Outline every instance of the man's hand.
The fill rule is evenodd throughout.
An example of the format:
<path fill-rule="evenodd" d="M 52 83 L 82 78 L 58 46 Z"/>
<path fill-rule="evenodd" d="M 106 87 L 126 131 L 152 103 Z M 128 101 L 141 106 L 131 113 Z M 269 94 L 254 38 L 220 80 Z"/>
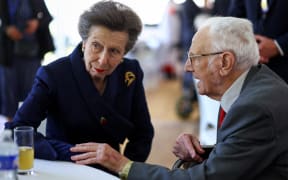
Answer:
<path fill-rule="evenodd" d="M 23 37 L 22 33 L 18 30 L 16 26 L 8 26 L 6 29 L 6 33 L 9 38 L 15 41 L 22 39 Z"/>
<path fill-rule="evenodd" d="M 30 35 L 36 32 L 37 29 L 39 25 L 39 21 L 36 19 L 31 19 L 33 20 L 29 20 L 27 23 L 27 26 L 25 30 L 25 33 L 30 34 Z"/>
<path fill-rule="evenodd" d="M 198 154 L 202 154 L 205 152 L 202 148 L 199 142 L 198 138 L 189 134 L 184 134 L 186 133 L 182 134 L 176 139 L 176 142 L 173 148 L 173 153 L 179 158 L 183 160 L 190 161 L 192 160 L 198 162 L 202 162 L 203 160 L 203 158 Z"/>
<path fill-rule="evenodd" d="M 255 35 L 255 38 L 258 44 L 259 51 L 260 55 L 260 63 L 268 63 L 270 58 L 271 58 L 278 55 L 279 53 L 277 46 L 275 44 L 274 40 L 264 36 L 259 35 Z"/>
<path fill-rule="evenodd" d="M 129 162 L 129 159 L 122 155 L 117 151 L 107 144 L 95 143 L 85 143 L 81 144 L 78 144 L 74 147 L 70 148 L 71 152 L 74 152 L 83 153 L 79 155 L 75 155 L 71 157 L 71 161 L 72 160 L 76 162 L 74 163 L 87 165 L 88 164 L 99 164 L 107 168 L 112 171 L 116 172 L 117 173 L 121 171 L 125 165 L 125 164 Z"/>

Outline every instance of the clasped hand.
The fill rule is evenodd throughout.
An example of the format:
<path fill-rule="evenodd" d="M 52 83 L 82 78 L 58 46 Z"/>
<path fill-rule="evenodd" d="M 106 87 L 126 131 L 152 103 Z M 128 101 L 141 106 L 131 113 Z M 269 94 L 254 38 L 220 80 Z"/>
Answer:
<path fill-rule="evenodd" d="M 263 36 L 259 35 L 255 35 L 255 38 L 258 44 L 259 52 L 260 54 L 260 58 L 259 62 L 262 63 L 268 63 L 271 58 L 275 56 L 279 55 L 279 52 L 276 45 L 275 44 L 274 40 L 270 38 Z"/>
<path fill-rule="evenodd" d="M 173 152 L 175 155 L 177 157 L 183 160 L 187 161 L 191 161 L 202 162 L 203 160 L 202 156 L 200 155 L 205 153 L 205 150 L 203 149 L 202 148 L 198 139 L 198 138 L 190 134 L 182 133 L 176 140 L 176 142 L 174 146 L 173 147 Z"/>
<path fill-rule="evenodd" d="M 38 20 L 34 19 L 27 21 L 27 26 L 24 32 L 24 33 L 19 30 L 16 26 L 12 25 L 7 27 L 6 29 L 6 33 L 9 38 L 15 41 L 17 41 L 23 38 L 24 34 L 26 34 L 30 35 L 34 33 L 35 33 L 38 28 L 39 24 Z"/>

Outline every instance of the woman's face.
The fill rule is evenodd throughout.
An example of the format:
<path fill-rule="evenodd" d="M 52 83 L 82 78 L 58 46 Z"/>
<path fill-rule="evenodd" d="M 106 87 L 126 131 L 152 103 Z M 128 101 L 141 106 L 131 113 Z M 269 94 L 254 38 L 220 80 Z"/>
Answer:
<path fill-rule="evenodd" d="M 108 75 L 110 75 L 121 62 L 125 52 L 125 47 L 128 41 L 128 33 L 119 31 L 113 31 L 103 26 L 92 26 L 90 30 L 88 38 L 82 43 L 82 49 L 84 54 L 84 58 L 85 66 L 87 71 L 94 80 L 102 80 Z"/>

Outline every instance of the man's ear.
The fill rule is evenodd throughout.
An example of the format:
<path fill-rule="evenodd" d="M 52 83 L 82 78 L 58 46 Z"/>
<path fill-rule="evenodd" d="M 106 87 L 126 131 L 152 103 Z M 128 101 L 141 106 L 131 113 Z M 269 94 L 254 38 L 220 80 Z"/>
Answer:
<path fill-rule="evenodd" d="M 222 57 L 222 65 L 220 70 L 220 74 L 223 76 L 225 76 L 229 74 L 232 70 L 235 64 L 236 60 L 234 54 L 228 51 L 226 52 L 225 52 L 221 55 Z"/>

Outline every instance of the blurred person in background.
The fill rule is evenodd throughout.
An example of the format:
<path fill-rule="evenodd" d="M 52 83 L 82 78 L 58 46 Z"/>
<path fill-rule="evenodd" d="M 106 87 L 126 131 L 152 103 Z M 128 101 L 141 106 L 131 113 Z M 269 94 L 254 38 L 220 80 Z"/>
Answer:
<path fill-rule="evenodd" d="M 256 40 L 258 44 L 260 55 L 260 63 L 265 63 L 269 67 L 281 77 L 288 83 L 288 21 L 284 18 L 288 16 L 287 8 L 288 8 L 288 0 L 231 0 L 231 5 L 229 11 L 229 15 L 233 16 L 246 18 L 250 20 L 253 24 L 254 31 Z"/>
<path fill-rule="evenodd" d="M 25 99 L 32 86 L 34 77 L 37 70 L 40 66 L 45 53 L 54 50 L 54 44 L 49 29 L 49 23 L 53 20 L 45 4 L 44 0 L 0 0 L 0 94 L 0 114 L 4 115 L 9 121 L 13 118 L 18 107 L 18 103 Z"/>
<path fill-rule="evenodd" d="M 181 179 L 192 180 L 237 180 L 241 179 L 250 180 L 283 180 L 288 178 L 288 130 L 287 112 L 288 100 L 288 86 L 280 77 L 264 64 L 258 65 L 259 55 L 258 47 L 254 37 L 252 23 L 246 19 L 230 17 L 213 17 L 204 22 L 194 36 L 189 51 L 189 56 L 185 65 L 185 70 L 191 72 L 195 78 L 199 80 L 196 86 L 199 94 L 207 96 L 220 102 L 221 106 L 227 114 L 219 126 L 216 144 L 206 160 L 200 156 L 205 153 L 197 137 L 190 134 L 183 134 L 178 137 L 174 146 L 173 153 L 179 158 L 186 161 L 195 161 L 199 163 L 186 169 L 176 169 L 172 170 L 158 165 L 151 165 L 130 160 L 116 151 L 107 144 L 91 143 L 78 144 L 71 148 L 71 152 L 84 152 L 84 154 L 72 156 L 72 160 L 79 164 L 98 163 L 119 174 L 122 180 L 177 180 Z"/>
<path fill-rule="evenodd" d="M 186 61 L 187 57 L 187 53 L 191 44 L 191 40 L 196 30 L 194 23 L 195 18 L 202 12 L 201 8 L 198 7 L 193 0 L 186 0 L 185 2 L 181 4 L 181 8 L 179 13 L 180 15 L 181 24 L 180 43 L 181 44 L 182 52 L 181 61 L 183 61 L 183 65 Z M 193 111 L 192 107 L 192 103 L 196 101 L 197 101 L 197 94 L 194 84 L 193 76 L 191 76 L 191 73 L 187 72 L 184 71 L 182 75 L 182 94 L 176 105 L 177 114 L 182 118 L 188 118 L 189 116 L 192 112 Z"/>
<path fill-rule="evenodd" d="M 214 16 L 227 16 L 228 14 L 229 7 L 230 5 L 230 1 L 232 0 L 215 0 L 213 4 L 213 7 L 211 11 L 211 15 Z"/>
<path fill-rule="evenodd" d="M 187 0 L 181 4 L 180 14 L 181 20 L 181 47 L 183 51 L 182 59 L 185 64 L 187 57 L 187 53 L 191 44 L 191 39 L 195 33 L 197 29 L 197 25 L 202 23 L 208 18 L 212 16 L 227 16 L 230 0 L 215 0 L 212 6 L 207 5 L 207 7 L 200 8 L 193 0 Z M 188 72 L 183 72 L 182 83 L 183 90 L 182 95 L 178 101 L 176 105 L 177 114 L 184 119 L 189 117 L 189 116 L 193 111 L 192 107 L 193 102 L 198 102 L 197 96 L 197 92 L 194 83 L 193 76 Z"/>
<path fill-rule="evenodd" d="M 46 137 L 38 132 L 35 135 L 35 157 L 41 159 L 71 161 L 71 156 L 76 154 L 69 150 L 77 144 L 90 142 L 99 143 L 107 143 L 117 151 L 120 151 L 120 146 L 127 137 L 128 141 L 124 150 L 124 155 L 135 161 L 144 162 L 150 153 L 154 130 L 150 120 L 143 84 L 143 72 L 137 60 L 124 58 L 125 54 L 133 47 L 142 29 L 142 22 L 136 13 L 128 7 L 120 3 L 111 1 L 100 1 L 92 6 L 79 17 L 78 30 L 82 40 L 70 55 L 61 58 L 45 66 L 40 67 L 37 72 L 32 89 L 23 104 L 14 117 L 13 121 L 6 123 L 6 128 L 12 129 L 18 126 L 29 125 L 37 129 L 43 119 L 47 118 Z M 102 167 L 95 165 L 98 169 Z"/>
<path fill-rule="evenodd" d="M 169 0 L 165 9 L 165 10 L 162 22 L 159 25 L 158 29 L 160 32 L 158 36 L 161 40 L 161 44 L 160 45 L 158 50 L 157 48 L 157 54 L 156 58 L 157 58 L 160 65 L 160 71 L 163 75 L 164 78 L 170 80 L 175 79 L 177 76 L 177 64 L 179 59 L 180 51 L 180 46 L 179 48 L 180 43 L 181 25 L 181 21 L 179 16 L 180 6 L 172 0 Z"/>

